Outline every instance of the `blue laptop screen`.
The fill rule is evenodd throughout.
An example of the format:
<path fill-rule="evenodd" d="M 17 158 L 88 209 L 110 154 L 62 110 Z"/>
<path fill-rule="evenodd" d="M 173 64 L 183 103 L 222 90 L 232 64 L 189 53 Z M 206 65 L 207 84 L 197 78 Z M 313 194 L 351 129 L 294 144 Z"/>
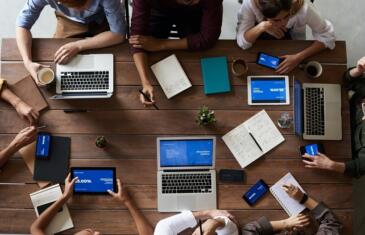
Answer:
<path fill-rule="evenodd" d="M 302 120 L 303 114 L 303 108 L 302 87 L 300 82 L 296 80 L 294 80 L 294 124 L 295 134 L 299 136 L 301 136 L 303 132 L 303 118 Z"/>
<path fill-rule="evenodd" d="M 199 166 L 213 166 L 213 150 L 214 146 L 213 139 L 197 139 L 195 140 L 160 140 L 160 167 L 176 167 Z"/>
<path fill-rule="evenodd" d="M 286 103 L 286 86 L 285 77 L 277 77 L 275 78 L 251 78 L 251 91 L 252 103 Z"/>
<path fill-rule="evenodd" d="M 78 178 L 74 186 L 74 191 L 76 192 L 80 192 L 84 193 L 89 192 L 101 192 L 99 193 L 105 192 L 109 190 L 115 191 L 113 187 L 114 183 L 114 174 L 113 170 L 104 170 L 78 169 L 73 171 L 73 176 Z"/>

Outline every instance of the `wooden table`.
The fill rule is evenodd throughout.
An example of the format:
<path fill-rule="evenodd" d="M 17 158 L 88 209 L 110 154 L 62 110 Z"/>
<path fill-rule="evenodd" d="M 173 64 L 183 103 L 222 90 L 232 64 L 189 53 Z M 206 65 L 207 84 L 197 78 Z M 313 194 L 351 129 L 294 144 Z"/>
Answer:
<path fill-rule="evenodd" d="M 214 49 L 198 53 L 176 52 L 177 56 L 193 84 L 192 88 L 168 101 L 154 78 L 156 100 L 161 110 L 142 107 L 138 98 L 139 78 L 127 44 L 94 51 L 92 53 L 115 53 L 115 63 L 116 84 L 114 96 L 110 99 L 98 100 L 48 100 L 50 107 L 41 117 L 41 123 L 48 125 L 48 131 L 55 135 L 68 136 L 72 137 L 71 166 L 116 166 L 118 175 L 129 189 L 138 206 L 152 223 L 171 214 L 161 214 L 156 211 L 156 137 L 176 135 L 217 135 L 217 170 L 224 168 L 239 168 L 238 164 L 220 137 L 247 119 L 261 109 L 265 108 L 275 123 L 281 112 L 286 111 L 292 113 L 293 105 L 283 106 L 251 107 L 247 105 L 247 90 L 246 81 L 231 75 L 232 93 L 209 96 L 204 95 L 201 75 L 200 58 L 212 56 L 227 56 L 230 64 L 236 58 L 243 58 L 249 62 L 249 73 L 257 75 L 273 74 L 271 70 L 260 67 L 254 64 L 258 50 L 277 55 L 296 52 L 308 46 L 312 42 L 306 41 L 259 41 L 252 49 L 245 51 L 240 50 L 234 41 L 219 41 Z M 304 168 L 298 153 L 299 146 L 309 142 L 301 140 L 293 134 L 293 129 L 282 130 L 285 142 L 246 168 L 247 179 L 244 185 L 226 184 L 218 183 L 218 205 L 220 209 L 231 210 L 243 224 L 265 215 L 270 219 L 282 219 L 288 216 L 270 194 L 254 207 L 249 207 L 241 198 L 242 194 L 254 183 L 261 178 L 271 185 L 289 171 L 293 174 L 307 192 L 315 198 L 323 201 L 334 210 L 344 225 L 344 234 L 352 234 L 352 190 L 351 179 L 335 173 Z M 27 233 L 35 216 L 28 193 L 39 190 L 26 166 L 19 156 L 14 156 L 0 174 L 0 186 L 0 233 Z M 126 209 L 118 203 L 105 196 L 75 196 L 69 204 L 75 228 L 65 233 L 69 233 L 91 227 L 104 233 L 121 234 L 136 234 L 136 228 Z M 312 58 L 324 64 L 324 75 L 314 82 L 341 83 L 341 77 L 346 68 L 346 49 L 345 42 L 338 42 L 335 50 L 324 52 Z M 22 62 L 14 39 L 3 39 L 1 51 L 1 76 L 13 83 L 27 74 Z M 346 160 L 351 156 L 349 111 L 346 92 L 344 89 L 342 95 L 343 107 L 343 141 L 323 141 L 327 154 L 337 160 Z M 20 129 L 28 124 L 21 120 L 13 109 L 1 102 L 0 109 L 0 148 L 5 147 Z M 33 59 L 45 63 L 50 63 L 56 50 L 63 44 L 73 40 L 35 39 L 33 45 Z M 198 127 L 195 121 L 198 109 L 203 104 L 216 111 L 217 122 L 215 126 L 210 128 Z M 95 148 L 95 138 L 99 135 L 105 135 L 110 144 L 105 150 Z M 91 109 L 89 113 L 65 114 L 62 109 L 77 108 Z M 292 75 L 303 82 L 313 82 L 305 77 L 303 71 L 296 69 Z M 151 54 L 151 63 L 166 57 L 169 52 Z M 52 94 L 42 91 L 47 98 Z"/>

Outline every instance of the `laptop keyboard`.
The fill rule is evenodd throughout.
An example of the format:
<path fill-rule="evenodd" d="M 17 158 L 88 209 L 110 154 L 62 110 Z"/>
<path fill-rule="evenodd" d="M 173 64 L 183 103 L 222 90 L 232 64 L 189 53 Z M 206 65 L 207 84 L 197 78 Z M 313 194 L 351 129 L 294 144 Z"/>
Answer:
<path fill-rule="evenodd" d="M 61 90 L 105 90 L 109 89 L 109 72 L 107 71 L 92 71 L 90 72 L 61 72 Z"/>
<path fill-rule="evenodd" d="M 324 135 L 325 122 L 324 115 L 324 89 L 322 88 L 308 88 L 308 86 L 305 90 L 306 108 L 305 112 L 306 118 L 306 129 L 305 131 L 307 135 Z"/>
<path fill-rule="evenodd" d="M 186 174 L 180 174 L 162 174 L 162 194 L 185 193 L 212 193 L 212 184 L 211 173 Z"/>

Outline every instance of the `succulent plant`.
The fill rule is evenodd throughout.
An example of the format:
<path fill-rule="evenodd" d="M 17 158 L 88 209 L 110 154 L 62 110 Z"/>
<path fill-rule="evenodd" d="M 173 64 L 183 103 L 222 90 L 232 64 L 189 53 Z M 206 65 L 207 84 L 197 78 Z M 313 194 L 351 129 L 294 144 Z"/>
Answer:
<path fill-rule="evenodd" d="M 105 137 L 103 136 L 98 136 L 95 141 L 96 146 L 100 148 L 102 148 L 106 147 L 107 143 L 107 141 Z"/>
<path fill-rule="evenodd" d="M 198 114 L 196 122 L 197 122 L 199 126 L 206 126 L 212 124 L 216 123 L 215 114 L 213 110 L 209 110 L 209 108 L 205 106 L 202 106 L 199 111 Z"/>

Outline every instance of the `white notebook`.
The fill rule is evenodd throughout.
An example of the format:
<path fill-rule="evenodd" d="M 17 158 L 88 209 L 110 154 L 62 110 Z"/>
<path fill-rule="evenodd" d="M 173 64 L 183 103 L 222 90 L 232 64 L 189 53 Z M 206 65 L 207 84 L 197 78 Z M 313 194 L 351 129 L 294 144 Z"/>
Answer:
<path fill-rule="evenodd" d="M 38 218 L 40 213 L 49 207 L 52 203 L 56 201 L 62 196 L 62 192 L 59 184 L 51 186 L 36 192 L 30 194 L 31 200 L 35 210 L 37 216 Z M 67 230 L 74 227 L 67 205 L 63 205 L 62 209 L 57 213 L 48 226 L 46 230 L 46 234 L 53 234 Z"/>
<path fill-rule="evenodd" d="M 191 87 L 192 85 L 177 58 L 174 53 L 172 55 L 162 60 L 151 66 L 151 70 L 152 70 L 164 92 L 168 99 L 169 99 L 187 89 Z"/>
<path fill-rule="evenodd" d="M 282 185 L 287 184 L 291 184 L 298 187 L 303 191 L 301 192 L 305 192 L 303 189 L 296 180 L 291 173 L 287 173 L 287 174 L 271 187 L 270 186 L 270 191 L 289 216 L 297 215 L 301 213 L 306 207 L 294 199 L 293 199 L 286 193 L 282 187 Z"/>
<path fill-rule="evenodd" d="M 268 115 L 264 109 L 250 118 L 246 121 L 235 128 L 222 137 L 223 140 L 239 163 L 242 168 L 247 166 L 284 141 L 284 138 L 271 119 Z"/>

